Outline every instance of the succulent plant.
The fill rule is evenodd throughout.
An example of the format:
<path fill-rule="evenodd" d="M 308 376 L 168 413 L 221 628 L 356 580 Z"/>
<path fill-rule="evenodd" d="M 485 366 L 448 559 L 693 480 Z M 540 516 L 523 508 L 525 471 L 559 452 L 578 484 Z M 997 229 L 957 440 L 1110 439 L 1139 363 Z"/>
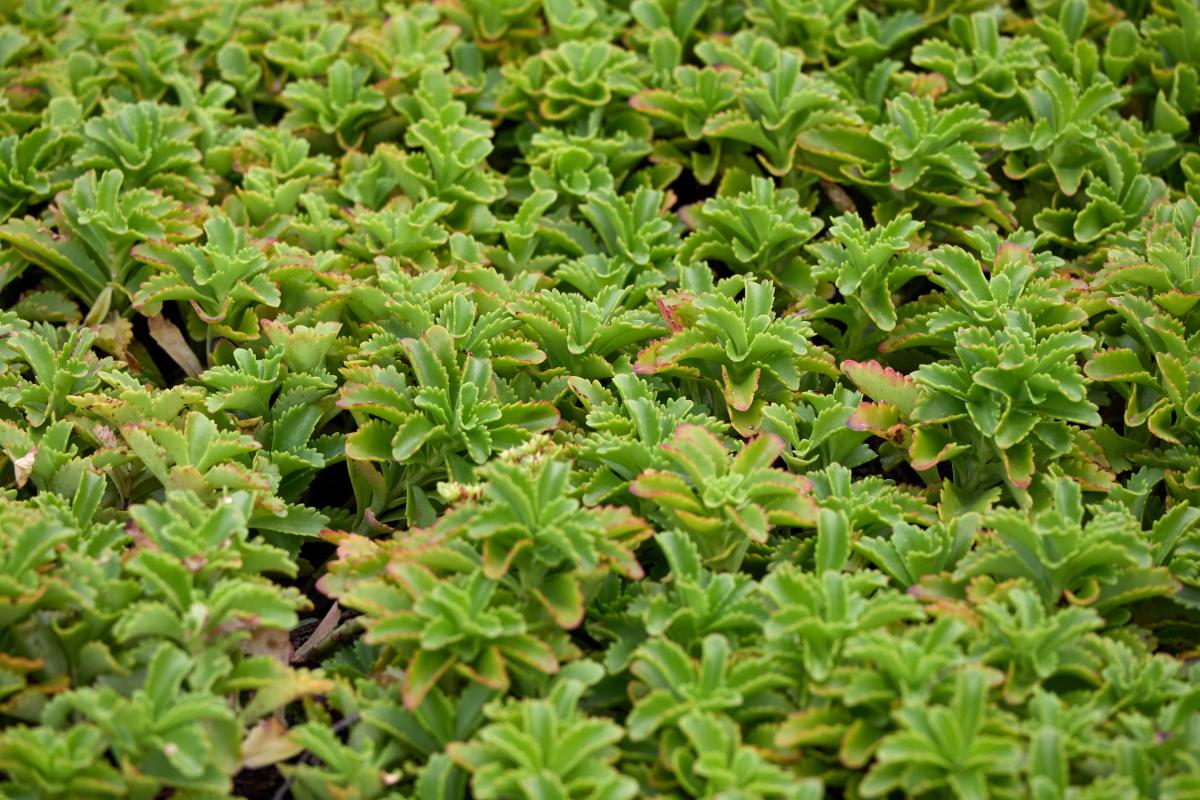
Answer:
<path fill-rule="evenodd" d="M 12 0 L 0 12 L 0 798 L 277 798 L 371 800 L 898 797 L 1063 800 L 1200 798 L 1200 623 L 1200 14 L 1195 1 L 509 0 L 290 2 Z"/>

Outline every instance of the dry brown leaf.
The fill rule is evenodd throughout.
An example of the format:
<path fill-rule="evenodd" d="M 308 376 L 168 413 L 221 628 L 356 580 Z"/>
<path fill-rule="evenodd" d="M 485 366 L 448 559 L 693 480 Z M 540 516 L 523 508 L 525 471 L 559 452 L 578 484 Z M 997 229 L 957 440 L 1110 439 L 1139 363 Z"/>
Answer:
<path fill-rule="evenodd" d="M 246 769 L 257 769 L 292 758 L 303 751 L 303 746 L 297 743 L 290 737 L 290 733 L 284 724 L 274 717 L 268 717 L 249 731 L 242 743 L 243 762 L 242 767 Z"/>
<path fill-rule="evenodd" d="M 149 332 L 152 339 L 191 377 L 197 377 L 203 370 L 203 366 L 176 325 L 161 314 L 149 318 Z"/>

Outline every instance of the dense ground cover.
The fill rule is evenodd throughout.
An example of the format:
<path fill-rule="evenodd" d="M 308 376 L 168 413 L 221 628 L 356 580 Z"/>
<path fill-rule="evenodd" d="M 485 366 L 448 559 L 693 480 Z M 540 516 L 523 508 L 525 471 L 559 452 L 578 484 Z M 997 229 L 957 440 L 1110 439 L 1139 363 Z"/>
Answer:
<path fill-rule="evenodd" d="M 0 797 L 9 798 L 770 798 L 877 797 L 1103 799 L 1200 798 L 1200 401 L 1200 11 L 1193 0 L 632 0 L 472 0 L 306 3 L 211 0 L 0 0 Z"/>

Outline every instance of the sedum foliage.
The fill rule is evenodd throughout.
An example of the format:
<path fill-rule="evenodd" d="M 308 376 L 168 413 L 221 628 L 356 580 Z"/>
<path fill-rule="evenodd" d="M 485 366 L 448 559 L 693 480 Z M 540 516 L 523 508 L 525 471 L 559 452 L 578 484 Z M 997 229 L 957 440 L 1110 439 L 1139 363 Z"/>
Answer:
<path fill-rule="evenodd" d="M 923 798 L 934 800 L 1191 800 L 1200 794 L 1200 17 L 1196 0 L 353 0 L 9 0 L 0 3 L 0 800 L 283 800 L 535 800 Z"/>

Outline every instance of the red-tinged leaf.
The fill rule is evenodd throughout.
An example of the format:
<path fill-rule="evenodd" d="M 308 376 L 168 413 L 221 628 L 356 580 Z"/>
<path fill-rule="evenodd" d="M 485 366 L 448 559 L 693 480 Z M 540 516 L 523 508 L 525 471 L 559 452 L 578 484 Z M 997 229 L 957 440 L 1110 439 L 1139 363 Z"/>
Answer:
<path fill-rule="evenodd" d="M 367 413 L 395 425 L 401 425 L 412 415 L 413 409 L 412 402 L 394 386 L 377 383 L 373 384 L 349 383 L 343 387 L 342 395 L 337 402 L 338 406 L 359 414 Z M 371 380 L 375 378 L 368 373 L 360 380 Z"/>
<path fill-rule="evenodd" d="M 114 628 L 114 633 L 118 642 L 125 642 L 144 637 L 153 637 L 167 639 L 182 639 L 184 635 L 183 625 L 179 616 L 163 603 L 155 601 L 142 601 L 127 607 Z M 26 596 L 19 598 L 22 602 L 36 601 L 44 592 L 45 586 L 34 596 Z"/>
<path fill-rule="evenodd" d="M 190 300 L 188 301 L 196 315 L 203 321 L 208 324 L 213 325 L 224 321 L 232 304 L 230 299 L 227 296 L 222 303 L 220 311 L 216 314 L 210 315 L 206 313 L 197 300 Z"/>
<path fill-rule="evenodd" d="M 703 512 L 703 507 L 695 498 L 685 480 L 679 476 L 665 471 L 647 470 L 630 484 L 630 490 L 635 496 L 652 500 L 661 505 L 674 509 L 691 511 L 697 513 Z"/>
<path fill-rule="evenodd" d="M 684 470 L 695 486 L 700 486 L 712 476 L 719 476 L 725 473 L 729 454 L 719 439 L 713 433 L 702 427 L 691 423 L 678 426 L 671 442 L 662 447 L 679 467 Z"/>
<path fill-rule="evenodd" d="M 808 478 L 796 475 L 780 470 L 772 469 L 755 481 L 749 492 L 749 496 L 757 500 L 780 499 L 803 496 L 812 491 L 812 482 Z"/>
<path fill-rule="evenodd" d="M 1015 486 L 1023 489 L 1028 488 L 1031 483 L 1035 468 L 1033 447 L 1031 441 L 1025 440 L 1005 450 L 1000 450 L 1007 477 Z"/>
<path fill-rule="evenodd" d="M 679 703 L 669 691 L 660 689 L 652 692 L 637 703 L 627 717 L 625 724 L 631 740 L 635 742 L 647 739 L 678 710 Z"/>
<path fill-rule="evenodd" d="M 665 338 L 652 341 L 639 352 L 633 364 L 633 371 L 638 375 L 653 374 L 662 367 L 658 359 L 658 353 L 662 347 L 669 339 Z"/>
<path fill-rule="evenodd" d="M 505 639 L 503 643 L 503 651 L 509 658 L 527 665 L 545 674 L 553 674 L 559 672 L 559 662 L 553 651 L 548 644 L 537 640 L 530 636 L 522 635 Z"/>
<path fill-rule="evenodd" d="M 380 420 L 369 420 L 347 436 L 345 441 L 344 450 L 347 458 L 362 461 L 388 462 L 392 460 L 392 442 L 395 435 L 395 428 Z"/>
<path fill-rule="evenodd" d="M 762 420 L 762 402 L 756 402 L 750 409 L 744 412 L 730 408 L 730 424 L 738 435 L 744 438 L 751 438 L 759 433 Z"/>
<path fill-rule="evenodd" d="M 531 432 L 539 432 L 553 429 L 559 424 L 561 417 L 559 411 L 550 402 L 526 402 L 509 404 L 501 407 L 501 419 L 503 424 L 512 425 Z"/>
<path fill-rule="evenodd" d="M 390 457 L 394 460 L 400 462 L 406 461 L 413 457 L 434 431 L 435 427 L 425 416 L 418 414 L 413 414 L 398 427 L 391 441 Z"/>
<path fill-rule="evenodd" d="M 528 539 L 523 539 L 510 545 L 499 539 L 488 538 L 484 541 L 482 549 L 484 574 L 490 580 L 499 580 L 509 572 L 516 557 L 530 548 L 533 543 Z"/>
<path fill-rule="evenodd" d="M 841 363 L 842 370 L 851 380 L 859 390 L 876 402 L 894 405 L 904 419 L 911 419 L 919 398 L 919 391 L 917 385 L 911 378 L 875 361 L 859 362 L 848 360 Z"/>
<path fill-rule="evenodd" d="M 691 377 L 698 377 L 700 373 L 699 369 L 681 362 L 713 362 L 721 360 L 724 355 L 723 346 L 714 342 L 700 341 L 689 341 L 688 333 L 681 333 L 674 337 L 656 340 L 641 351 L 634 363 L 634 372 L 638 374 L 652 374 L 669 370 L 669 374 Z"/>
<path fill-rule="evenodd" d="M 1200 300 L 1200 295 L 1182 292 L 1177 289 L 1173 289 L 1167 292 L 1155 294 L 1154 301 L 1176 317 L 1182 318 L 1190 312 Z"/>
<path fill-rule="evenodd" d="M 490 347 L 492 360 L 497 367 L 530 366 L 543 363 L 547 355 L 530 342 L 500 337 L 492 342 Z"/>
<path fill-rule="evenodd" d="M 507 691 L 510 685 L 510 681 L 505 660 L 498 646 L 493 645 L 484 649 L 475 663 L 471 665 L 460 662 L 455 667 L 456 671 L 471 680 L 496 691 Z"/>
<path fill-rule="evenodd" d="M 284 707 L 301 698 L 327 694 L 335 689 L 336 683 L 304 669 L 287 668 L 275 661 L 259 659 L 255 660 L 248 659 L 241 664 L 238 669 L 249 666 L 265 674 L 256 676 L 247 674 L 236 676 L 231 682 L 234 687 L 239 685 L 256 690 L 253 698 L 243 709 L 240 716 L 243 720 L 252 721 Z"/>
<path fill-rule="evenodd" d="M 1182 589 L 1180 583 L 1174 579 L 1166 567 L 1155 567 L 1148 570 L 1131 569 L 1124 571 L 1117 576 L 1116 580 L 1105 584 L 1101 587 L 1093 605 L 1100 612 L 1154 597 L 1173 595 Z"/>
<path fill-rule="evenodd" d="M 824 508 L 819 511 L 817 540 L 814 558 L 816 570 L 819 574 L 828 571 L 840 571 L 848 561 L 851 550 L 852 536 L 849 519 L 844 512 L 832 509 Z"/>
<path fill-rule="evenodd" d="M 345 531 L 327 529 L 321 532 L 321 538 L 336 545 L 337 549 L 336 554 L 338 559 L 347 561 L 368 559 L 377 555 L 380 551 L 379 544 L 375 541 L 359 534 Z"/>
<path fill-rule="evenodd" d="M 926 426 L 922 426 L 914 429 L 912 440 L 909 449 L 909 456 L 912 467 L 919 471 L 930 469 L 966 448 L 953 442 L 947 433 L 939 429 Z"/>
<path fill-rule="evenodd" d="M 572 573 L 563 573 L 545 580 L 534 590 L 534 594 L 547 610 L 558 625 L 566 629 L 574 629 L 581 623 L 584 615 L 584 599 L 578 577 Z"/>
<path fill-rule="evenodd" d="M 1085 490 L 1099 492 L 1108 492 L 1116 486 L 1116 474 L 1109 468 L 1089 458 L 1083 458 L 1077 461 L 1069 460 L 1061 462 L 1063 472 L 1077 481 Z"/>
<path fill-rule="evenodd" d="M 842 738 L 839 750 L 839 758 L 844 765 L 851 769 L 860 769 L 868 763 L 886 732 L 885 728 L 859 718 L 850 724 Z"/>
<path fill-rule="evenodd" d="M 424 627 L 424 622 L 414 614 L 405 612 L 392 614 L 375 619 L 368 623 L 364 640 L 373 644 L 397 644 L 418 641 Z M 364 604 L 361 609 L 369 613 L 374 610 Z M 346 602 L 358 607 L 353 598 L 348 598 Z"/>
<path fill-rule="evenodd" d="M 680 510 L 676 510 L 675 514 L 684 527 L 702 534 L 713 534 L 718 533 L 724 529 L 724 522 L 717 517 L 705 516 Z"/>
<path fill-rule="evenodd" d="M 794 356 L 794 362 L 797 370 L 824 375 L 835 379 L 840 373 L 832 355 L 821 349 L 810 346 L 806 353 Z"/>
<path fill-rule="evenodd" d="M 1125 348 L 1114 348 L 1098 352 L 1084 367 L 1084 372 L 1089 379 L 1100 381 L 1131 381 L 1153 385 L 1155 382 L 1138 357 L 1132 350 Z"/>
<path fill-rule="evenodd" d="M 773 434 L 763 434 L 749 441 L 734 459 L 731 469 L 731 473 L 747 476 L 757 471 L 770 467 L 786 449 L 786 445 L 782 439 Z"/>
<path fill-rule="evenodd" d="M 853 430 L 879 433 L 888 430 L 899 423 L 900 419 L 899 409 L 894 405 L 889 403 L 882 403 L 862 402 L 847 421 L 847 426 Z"/>
<path fill-rule="evenodd" d="M 1084 578 L 1082 587 L 1078 590 L 1074 591 L 1064 589 L 1063 596 L 1071 605 L 1089 605 L 1095 602 L 1098 598 L 1100 594 L 1101 585 L 1098 579 L 1093 576 Z"/>
<path fill-rule="evenodd" d="M 815 527 L 817 524 L 820 507 L 816 500 L 810 496 L 806 495 L 795 498 L 786 508 L 771 509 L 767 515 L 772 525 L 779 526 L 806 527 Z"/>
<path fill-rule="evenodd" d="M 1095 285 L 1099 288 L 1110 288 L 1112 284 L 1123 285 L 1133 284 L 1149 287 L 1159 292 L 1168 292 L 1172 287 L 1172 280 L 1170 274 L 1162 268 L 1145 262 L 1127 264 L 1118 268 L 1106 269 L 1096 277 Z"/>
<path fill-rule="evenodd" d="M 605 553 L 613 569 L 630 580 L 641 580 L 644 576 L 644 570 L 634 554 L 628 547 L 621 545 L 615 545 L 605 548 Z"/>
<path fill-rule="evenodd" d="M 1182 409 L 1189 394 L 1189 382 L 1186 368 L 1179 358 L 1163 351 L 1155 354 L 1161 377 L 1161 383 L 1172 403 L 1178 409 Z"/>
<path fill-rule="evenodd" d="M 1174 424 L 1174 412 L 1167 399 L 1163 399 L 1148 412 L 1145 418 L 1147 427 L 1151 433 L 1157 437 L 1173 444 L 1180 444 L 1179 440 L 1172 431 Z"/>
<path fill-rule="evenodd" d="M 419 706 L 429 691 L 435 686 L 442 676 L 453 664 L 455 660 L 453 654 L 446 652 L 431 652 L 420 649 L 409 663 L 405 673 L 403 688 L 403 700 L 406 707 L 412 709 Z"/>
<path fill-rule="evenodd" d="M 680 309 L 689 306 L 693 299 L 690 295 L 678 294 L 679 295 L 659 297 L 655 302 L 664 321 L 672 332 L 677 332 L 686 328 L 686 323 L 676 314 Z"/>
<path fill-rule="evenodd" d="M 733 409 L 743 412 L 747 411 L 754 402 L 755 396 L 758 389 L 761 369 L 756 369 L 748 376 L 740 380 L 735 380 L 731 378 L 726 368 L 723 364 L 721 368 L 723 379 L 722 390 L 725 400 Z"/>
<path fill-rule="evenodd" d="M 679 367 L 678 363 L 690 348 L 706 344 L 702 336 L 697 333 L 684 330 L 666 337 L 651 340 L 639 352 L 634 363 L 634 373 L 648 372 Z"/>
<path fill-rule="evenodd" d="M 839 720 L 834 719 L 832 711 L 822 708 L 813 708 L 791 714 L 777 729 L 775 737 L 776 747 L 791 748 L 809 746 L 836 746 L 844 735 L 845 725 Z"/>
<path fill-rule="evenodd" d="M 747 505 L 740 508 L 726 507 L 726 513 L 737 529 L 754 542 L 761 544 L 766 543 L 771 526 L 766 515 L 760 507 L 753 505 Z"/>
<path fill-rule="evenodd" d="M 0 668 L 7 670 L 19 675 L 27 675 L 45 666 L 45 661 L 42 659 L 25 658 L 4 653 L 0 653 Z"/>

